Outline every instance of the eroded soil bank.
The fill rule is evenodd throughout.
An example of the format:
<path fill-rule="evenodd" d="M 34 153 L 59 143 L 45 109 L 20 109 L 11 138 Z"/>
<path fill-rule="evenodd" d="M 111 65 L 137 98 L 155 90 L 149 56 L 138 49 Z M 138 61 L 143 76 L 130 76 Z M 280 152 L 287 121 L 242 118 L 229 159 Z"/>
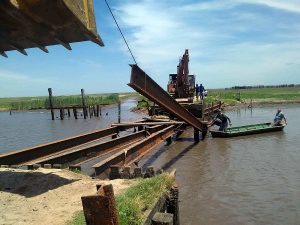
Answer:
<path fill-rule="evenodd" d="M 45 224 L 60 225 L 64 224 L 71 219 L 74 213 L 82 209 L 81 196 L 95 194 L 96 190 L 96 184 L 113 184 L 114 190 L 116 194 L 133 184 L 133 180 L 119 180 L 106 181 L 94 179 L 89 177 L 66 170 L 55 169 L 45 169 L 41 168 L 34 171 L 15 169 L 8 169 L 0 168 L 0 224 L 11 225 L 21 225 L 25 224 L 36 225 Z"/>

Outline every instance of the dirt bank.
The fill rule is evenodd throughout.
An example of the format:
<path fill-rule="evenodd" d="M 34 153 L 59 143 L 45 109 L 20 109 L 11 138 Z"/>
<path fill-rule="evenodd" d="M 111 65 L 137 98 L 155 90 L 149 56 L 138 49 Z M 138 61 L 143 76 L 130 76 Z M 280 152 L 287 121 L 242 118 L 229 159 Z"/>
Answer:
<path fill-rule="evenodd" d="M 74 173 L 67 170 L 41 169 L 33 171 L 14 169 L 8 169 L 0 168 L 0 224 L 6 225 L 10 224 L 27 225 L 39 225 L 44 224 L 61 225 L 71 218 L 74 213 L 82 209 L 81 200 L 81 196 L 86 195 L 95 194 L 96 190 L 96 184 L 105 184 L 112 183 L 116 194 L 131 185 L 135 181 L 129 180 L 121 180 L 105 181 L 93 179 L 80 174 Z"/>

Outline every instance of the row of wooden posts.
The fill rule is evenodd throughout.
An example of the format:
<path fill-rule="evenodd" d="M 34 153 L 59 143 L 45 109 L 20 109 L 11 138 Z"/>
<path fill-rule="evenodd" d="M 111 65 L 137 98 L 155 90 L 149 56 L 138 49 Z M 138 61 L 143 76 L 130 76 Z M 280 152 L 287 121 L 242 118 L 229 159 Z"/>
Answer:
<path fill-rule="evenodd" d="M 53 106 L 52 88 L 48 88 L 49 98 L 49 108 L 51 111 L 51 119 L 53 120 L 55 119 L 54 110 L 59 110 L 60 114 L 60 119 L 63 120 L 67 114 L 68 117 L 71 117 L 71 113 L 70 110 L 73 110 L 73 114 L 75 119 L 78 119 L 78 109 L 82 109 L 82 114 L 84 118 L 85 119 L 89 117 L 91 118 L 93 116 L 98 117 L 102 116 L 102 112 L 101 107 L 100 105 L 86 105 L 85 98 L 84 89 L 81 89 L 82 105 L 80 106 L 71 106 L 57 107 Z M 120 124 L 121 120 L 121 104 L 119 101 L 118 106 L 118 121 Z M 67 112 L 64 111 L 66 110 Z"/>

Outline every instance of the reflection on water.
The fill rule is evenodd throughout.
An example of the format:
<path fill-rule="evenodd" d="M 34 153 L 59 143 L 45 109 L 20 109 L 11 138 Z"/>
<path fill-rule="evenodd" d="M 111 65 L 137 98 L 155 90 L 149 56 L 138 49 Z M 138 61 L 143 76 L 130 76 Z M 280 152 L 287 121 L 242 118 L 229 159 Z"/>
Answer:
<path fill-rule="evenodd" d="M 225 139 L 209 138 L 195 145 L 188 139 L 194 135 L 192 130 L 184 134 L 183 141 L 173 143 L 169 146 L 162 146 L 158 159 L 154 154 L 148 158 L 154 166 L 167 169 L 176 168 L 180 194 L 180 215 L 181 223 L 185 225 L 204 225 L 267 224 L 289 224 L 293 225 L 300 224 L 300 137 L 300 123 L 298 119 L 300 112 L 299 105 L 291 105 L 287 106 L 281 106 L 289 124 L 282 132 L 269 133 Z M 250 109 L 242 109 L 226 112 L 231 119 L 234 126 L 272 121 L 276 112 L 277 107 L 269 107 L 252 108 L 252 114 Z"/>
<path fill-rule="evenodd" d="M 15 150 L 63 138 L 72 136 L 107 127 L 118 121 L 118 111 L 117 106 L 109 106 L 102 109 L 102 116 L 98 118 L 94 117 L 86 119 L 80 117 L 76 121 L 72 114 L 71 118 L 65 117 L 64 120 L 57 119 L 53 121 L 51 119 L 51 115 L 49 111 L 35 111 L 15 112 L 14 111 L 10 117 L 9 112 L 0 112 L 0 152 Z M 136 100 L 131 99 L 121 103 L 121 121 L 134 121 L 144 116 L 142 115 L 131 112 L 130 109 L 136 106 Z M 57 111 L 55 116 L 59 116 L 59 112 Z"/>

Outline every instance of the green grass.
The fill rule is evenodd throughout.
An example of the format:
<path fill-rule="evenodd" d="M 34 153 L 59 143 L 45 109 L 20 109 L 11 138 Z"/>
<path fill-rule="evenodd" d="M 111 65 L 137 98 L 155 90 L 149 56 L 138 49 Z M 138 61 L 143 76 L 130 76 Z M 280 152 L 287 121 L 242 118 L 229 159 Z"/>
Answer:
<path fill-rule="evenodd" d="M 116 196 L 117 211 L 119 212 L 119 225 L 141 225 L 146 218 L 146 210 L 151 209 L 159 198 L 160 197 L 167 193 L 171 186 L 174 181 L 175 180 L 165 173 L 158 176 L 151 178 L 146 179 L 142 179 L 136 184 L 129 188 L 123 193 Z M 83 211 L 78 211 L 80 212 L 75 213 L 72 219 L 65 224 L 67 225 L 83 225 L 87 223 L 85 223 Z"/>
<path fill-rule="evenodd" d="M 220 100 L 226 103 L 231 105 L 240 101 L 238 100 L 245 101 L 249 101 L 252 99 L 255 101 L 274 101 L 278 100 L 283 101 L 300 101 L 300 87 L 282 87 L 280 88 L 263 88 L 241 89 L 226 89 L 209 90 L 208 95 L 207 99 L 206 97 L 206 102 L 210 102 L 214 100 Z M 239 97 L 239 92 L 240 94 L 240 100 Z"/>
<path fill-rule="evenodd" d="M 79 211 L 77 212 L 73 215 L 72 219 L 66 222 L 66 225 L 84 225 L 86 224 L 84 215 L 83 211 Z"/>
<path fill-rule="evenodd" d="M 0 109 L 5 110 L 11 110 L 9 109 L 18 110 L 42 109 L 49 108 L 49 98 L 46 96 L 39 97 L 30 97 L 8 98 L 0 98 Z M 85 95 L 85 101 L 87 105 L 97 105 L 95 104 L 102 105 L 113 104 L 117 103 L 120 99 L 119 98 L 119 94 L 105 94 L 99 95 L 94 94 L 94 95 Z M 62 106 L 69 106 L 82 105 L 82 100 L 80 95 L 75 95 L 71 96 L 53 96 L 53 106 L 59 107 Z"/>
<path fill-rule="evenodd" d="M 150 105 L 151 104 L 153 104 L 145 97 L 140 95 L 138 101 L 137 106 L 134 108 L 138 110 L 143 109 L 148 109 Z"/>
<path fill-rule="evenodd" d="M 152 208 L 157 199 L 168 191 L 172 184 L 174 180 L 166 174 L 163 174 L 158 176 L 148 179 L 141 180 L 138 184 L 130 188 L 122 195 L 118 195 L 116 199 L 117 203 L 117 209 L 119 213 L 119 219 L 120 225 L 138 225 L 142 224 L 146 217 L 145 211 Z"/>

